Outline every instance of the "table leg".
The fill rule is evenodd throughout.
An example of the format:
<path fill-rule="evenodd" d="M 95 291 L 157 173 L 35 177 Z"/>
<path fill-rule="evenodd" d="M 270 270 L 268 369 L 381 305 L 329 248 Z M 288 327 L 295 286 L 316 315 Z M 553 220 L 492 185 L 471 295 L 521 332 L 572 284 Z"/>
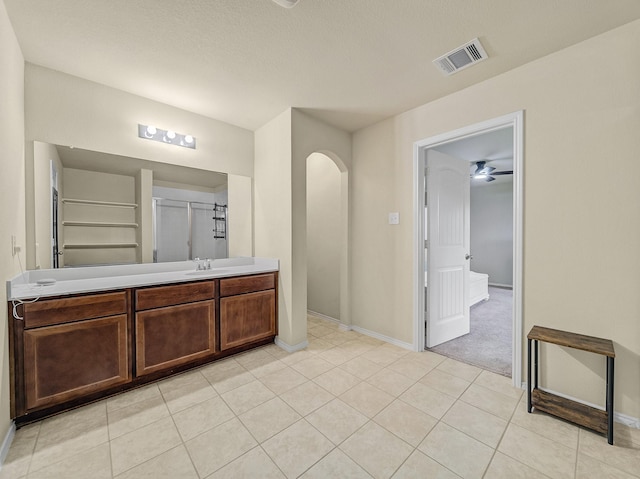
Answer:
<path fill-rule="evenodd" d="M 614 428 L 613 420 L 614 412 L 614 357 L 607 357 L 607 370 L 606 377 L 607 381 L 606 390 L 607 388 L 606 397 L 606 407 L 608 423 L 607 437 L 609 445 L 613 445 Z"/>
<path fill-rule="evenodd" d="M 531 346 L 532 340 L 528 338 L 527 349 L 527 408 L 529 413 L 533 412 L 532 411 L 531 392 L 532 387 L 531 378 L 532 378 L 531 371 L 532 364 L 531 363 Z"/>

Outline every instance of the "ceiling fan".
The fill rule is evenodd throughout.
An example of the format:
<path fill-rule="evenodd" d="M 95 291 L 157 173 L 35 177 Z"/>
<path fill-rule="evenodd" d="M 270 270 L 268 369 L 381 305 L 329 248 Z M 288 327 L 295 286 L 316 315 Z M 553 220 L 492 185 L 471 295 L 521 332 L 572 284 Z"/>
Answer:
<path fill-rule="evenodd" d="M 513 170 L 507 171 L 494 171 L 497 169 L 495 167 L 487 166 L 487 160 L 476 161 L 476 171 L 470 176 L 474 179 L 483 179 L 487 182 L 495 181 L 493 180 L 497 179 L 493 176 L 502 175 L 509 175 L 513 174 Z"/>

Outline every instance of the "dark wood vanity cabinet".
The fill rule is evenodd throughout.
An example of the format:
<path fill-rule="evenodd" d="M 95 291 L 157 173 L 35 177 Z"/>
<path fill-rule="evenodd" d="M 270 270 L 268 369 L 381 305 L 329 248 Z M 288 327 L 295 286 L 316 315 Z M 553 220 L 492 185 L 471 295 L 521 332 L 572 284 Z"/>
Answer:
<path fill-rule="evenodd" d="M 135 320 L 136 342 L 136 375 L 141 376 L 168 369 L 214 355 L 216 351 L 215 318 L 215 281 L 209 281 L 179 285 L 147 288 L 136 290 L 136 307 Z"/>
<path fill-rule="evenodd" d="M 67 298 L 43 300 L 23 305 L 24 320 L 14 324 L 14 341 L 18 346 L 18 355 L 13 357 L 15 399 L 12 408 L 17 416 L 39 409 L 70 401 L 129 382 L 132 376 L 129 355 L 130 337 L 128 316 L 130 292 L 122 292 L 88 295 Z M 14 343 L 12 350 L 17 351 Z"/>
<path fill-rule="evenodd" d="M 222 351 L 277 335 L 276 334 L 276 273 L 267 274 L 236 278 L 220 279 L 220 346 Z"/>
<path fill-rule="evenodd" d="M 13 317 L 13 307 L 9 301 L 10 330 L 11 413 L 17 424 L 23 424 L 196 366 L 201 364 L 273 341 L 277 331 L 277 272 L 165 285 L 144 287 L 102 293 L 70 295 L 24 302 L 16 310 L 21 319 Z"/>

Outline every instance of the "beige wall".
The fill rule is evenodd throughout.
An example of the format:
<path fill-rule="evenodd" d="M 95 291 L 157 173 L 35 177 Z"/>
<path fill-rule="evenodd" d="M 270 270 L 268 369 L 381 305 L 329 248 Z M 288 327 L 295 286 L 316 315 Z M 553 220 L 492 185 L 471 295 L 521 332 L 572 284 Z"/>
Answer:
<path fill-rule="evenodd" d="M 24 115 L 23 111 L 24 93 L 24 60 L 12 27 L 9 22 L 4 3 L 0 1 L 0 106 L 0 150 L 2 154 L 2 173 L 0 177 L 0 223 L 1 227 L 0 242 L 0 279 L 4 282 L 20 272 L 18 256 L 11 256 L 11 235 L 15 235 L 19 244 L 24 248 L 26 236 L 25 231 L 25 172 L 24 149 Z M 10 427 L 9 355 L 8 346 L 7 309 L 3 305 L 0 309 L 0 378 L 0 442 L 4 439 Z M 0 304 L 6 305 L 6 290 L 3 285 L 0 289 Z M 25 261 L 24 253 L 19 253 L 23 266 Z"/>
<path fill-rule="evenodd" d="M 228 222 L 229 234 L 228 245 L 230 257 L 245 256 L 253 256 L 253 234 L 252 230 L 253 218 L 252 211 L 253 187 L 252 178 L 243 176 L 229 174 L 227 178 L 228 190 Z"/>
<path fill-rule="evenodd" d="M 278 338 L 289 346 L 295 346 L 306 341 L 306 323 L 302 326 L 300 320 L 294 323 L 292 313 L 293 296 L 292 291 L 292 263 L 291 160 L 291 110 L 287 110 L 255 132 L 254 197 L 254 224 L 255 256 L 277 258 L 280 262 L 278 310 Z"/>
<path fill-rule="evenodd" d="M 306 343 L 307 283 L 306 176 L 306 164 L 308 156 L 315 152 L 321 152 L 332 158 L 345 173 L 351 163 L 351 134 L 330 126 L 295 109 L 289 109 L 255 132 L 254 199 L 255 256 L 279 258 L 280 263 L 279 324 L 279 339 L 288 346 L 295 347 Z M 347 237 L 343 238 L 344 250 L 348 252 Z M 342 182 L 343 191 L 348 190 L 348 182 Z M 349 315 L 341 310 L 341 318 Z M 348 221 L 348 215 L 345 211 L 344 221 Z M 341 283 L 341 290 L 349 286 Z"/>
<path fill-rule="evenodd" d="M 636 21 L 487 81 L 357 132 L 354 136 L 353 223 L 354 246 L 353 269 L 353 323 L 407 342 L 412 342 L 413 195 L 412 190 L 413 143 L 419 140 L 522 109 L 525 113 L 524 156 L 524 333 L 535 324 L 613 339 L 616 350 L 616 411 L 637 418 L 640 414 L 640 304 L 638 300 L 640 257 L 640 177 L 636 173 L 640 148 L 640 62 L 620 60 L 636 56 L 635 47 L 640 41 L 640 21 Z M 604 359 L 549 347 L 543 354 L 543 386 L 593 403 L 604 404 Z M 394 228 L 385 225 L 387 211 L 400 211 L 401 224 Z"/>
<path fill-rule="evenodd" d="M 341 172 L 329 157 L 319 153 L 312 153 L 307 161 L 307 309 L 340 320 L 340 258 L 342 246 L 341 241 Z"/>

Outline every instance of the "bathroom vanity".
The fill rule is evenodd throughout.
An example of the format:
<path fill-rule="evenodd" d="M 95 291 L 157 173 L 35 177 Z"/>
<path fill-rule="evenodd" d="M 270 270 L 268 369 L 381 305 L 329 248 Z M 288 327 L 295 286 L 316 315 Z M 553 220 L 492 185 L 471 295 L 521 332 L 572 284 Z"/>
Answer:
<path fill-rule="evenodd" d="M 11 413 L 17 424 L 25 423 L 153 381 L 273 341 L 277 333 L 277 303 L 278 261 L 258 258 L 234 258 L 214 261 L 210 270 L 196 271 L 192 262 L 81 268 L 26 272 L 8 282 L 11 384 Z"/>

